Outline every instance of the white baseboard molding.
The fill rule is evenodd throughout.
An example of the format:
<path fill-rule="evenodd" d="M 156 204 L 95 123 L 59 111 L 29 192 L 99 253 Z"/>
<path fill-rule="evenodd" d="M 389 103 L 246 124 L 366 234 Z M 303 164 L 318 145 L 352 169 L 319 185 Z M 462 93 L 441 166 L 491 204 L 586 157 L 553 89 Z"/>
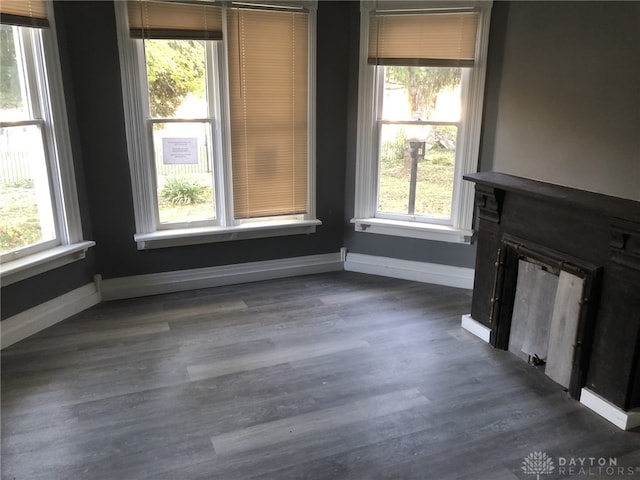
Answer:
<path fill-rule="evenodd" d="M 484 341 L 488 343 L 490 342 L 490 338 L 491 330 L 487 327 L 472 318 L 470 314 L 461 316 L 461 326 L 466 330 L 475 335 Z"/>
<path fill-rule="evenodd" d="M 100 290 L 103 301 L 177 292 L 189 290 L 280 278 L 343 270 L 343 264 L 340 252 L 336 253 L 306 256 L 229 265 L 124 277 L 102 280 L 100 284 Z"/>
<path fill-rule="evenodd" d="M 6 319 L 0 323 L 0 348 L 7 347 L 86 309 L 99 303 L 101 298 L 95 283 L 90 283 Z"/>
<path fill-rule="evenodd" d="M 474 269 L 422 262 L 397 259 L 393 258 L 353 253 L 347 253 L 344 269 L 348 271 L 370 274 L 448 286 L 467 289 L 473 289 Z"/>
<path fill-rule="evenodd" d="M 640 426 L 640 409 L 636 409 L 628 411 L 624 411 L 599 395 L 586 388 L 581 389 L 580 402 L 593 411 L 623 430 L 629 430 Z"/>

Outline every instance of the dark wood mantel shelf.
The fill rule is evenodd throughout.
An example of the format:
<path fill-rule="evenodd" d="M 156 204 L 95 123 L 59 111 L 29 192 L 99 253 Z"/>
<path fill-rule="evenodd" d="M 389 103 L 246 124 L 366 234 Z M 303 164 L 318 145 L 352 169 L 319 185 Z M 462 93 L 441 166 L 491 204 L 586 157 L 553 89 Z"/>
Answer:
<path fill-rule="evenodd" d="M 627 219 L 631 221 L 640 222 L 640 202 L 549 183 L 539 181 L 497 172 L 479 172 L 479 173 L 464 175 L 466 180 L 489 187 L 512 192 L 534 199 L 547 200 L 559 202 L 584 210 L 619 218 Z M 638 188 L 640 193 L 640 184 Z"/>
<path fill-rule="evenodd" d="M 464 179 L 475 183 L 477 214 L 477 253 L 471 317 L 491 330 L 491 344 L 504 349 L 505 329 L 499 326 L 512 311 L 503 307 L 514 294 L 517 269 L 513 261 L 505 257 L 505 251 L 535 251 L 562 264 L 578 265 L 584 272 L 591 272 L 593 298 L 589 298 L 590 326 L 577 341 L 583 358 L 580 384 L 625 411 L 640 407 L 640 202 L 494 172 L 467 174 Z"/>

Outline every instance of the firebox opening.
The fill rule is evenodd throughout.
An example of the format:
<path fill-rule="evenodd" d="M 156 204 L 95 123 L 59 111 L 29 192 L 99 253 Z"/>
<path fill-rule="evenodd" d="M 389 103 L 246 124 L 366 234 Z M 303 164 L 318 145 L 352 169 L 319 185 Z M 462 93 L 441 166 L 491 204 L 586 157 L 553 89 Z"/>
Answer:
<path fill-rule="evenodd" d="M 518 269 L 514 302 L 509 339 L 508 350 L 533 365 L 544 370 L 545 374 L 564 387 L 569 389 L 574 361 L 584 286 L 584 279 L 566 271 L 547 265 L 531 258 L 521 258 L 518 262 Z"/>

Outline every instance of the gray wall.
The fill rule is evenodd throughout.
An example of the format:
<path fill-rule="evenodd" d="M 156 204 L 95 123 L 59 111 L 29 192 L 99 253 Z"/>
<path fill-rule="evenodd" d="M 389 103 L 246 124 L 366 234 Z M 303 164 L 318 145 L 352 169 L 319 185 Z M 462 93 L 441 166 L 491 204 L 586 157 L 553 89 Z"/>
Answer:
<path fill-rule="evenodd" d="M 511 2 L 508 6 L 499 1 L 494 7 L 495 28 L 504 41 L 490 44 L 493 64 L 488 81 L 481 166 L 483 170 L 492 170 L 640 201 L 640 2 Z"/>
<path fill-rule="evenodd" d="M 85 260 L 1 289 L 2 319 L 88 283 L 97 272 L 106 278 L 332 252 L 344 245 L 352 252 L 473 268 L 476 247 L 354 232 L 349 220 L 353 217 L 357 99 L 359 2 L 320 2 L 318 12 L 317 139 L 317 211 L 323 223 L 317 234 L 142 251 L 135 249 L 131 186 L 127 156 L 114 14 L 112 1 L 55 1 L 55 7 L 85 237 L 98 243 Z M 628 198 L 640 200 L 640 28 L 640 2 L 499 2 L 493 6 L 480 162 L 481 170 L 496 170 Z M 563 27 L 569 18 L 574 19 L 567 30 Z"/>

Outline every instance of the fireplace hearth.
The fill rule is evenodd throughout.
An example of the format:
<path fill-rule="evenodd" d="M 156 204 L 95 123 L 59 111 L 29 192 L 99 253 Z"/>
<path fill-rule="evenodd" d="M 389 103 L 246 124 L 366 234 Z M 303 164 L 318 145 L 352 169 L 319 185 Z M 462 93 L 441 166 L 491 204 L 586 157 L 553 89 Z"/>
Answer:
<path fill-rule="evenodd" d="M 490 330 L 490 342 L 494 347 L 511 351 L 525 358 L 540 350 L 546 363 L 550 354 L 553 365 L 546 364 L 547 374 L 578 399 L 585 390 L 624 412 L 640 407 L 640 202 L 633 201 L 493 172 L 484 172 L 464 176 L 476 184 L 477 224 L 477 254 L 471 318 Z"/>

